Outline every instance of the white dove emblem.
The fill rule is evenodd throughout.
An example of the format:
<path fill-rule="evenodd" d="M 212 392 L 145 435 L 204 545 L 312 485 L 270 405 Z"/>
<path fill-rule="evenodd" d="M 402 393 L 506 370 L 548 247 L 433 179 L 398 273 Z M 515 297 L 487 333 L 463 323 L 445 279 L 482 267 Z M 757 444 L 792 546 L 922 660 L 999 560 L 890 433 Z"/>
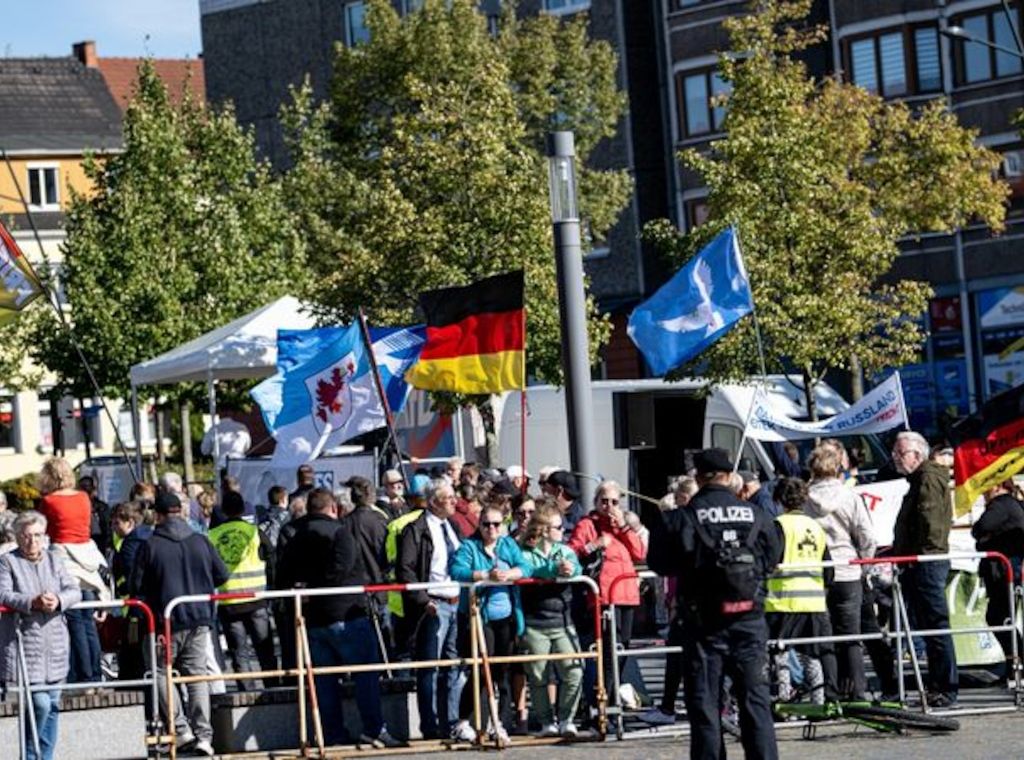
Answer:
<path fill-rule="evenodd" d="M 712 286 L 712 275 L 711 270 L 706 261 L 701 260 L 694 269 L 692 280 L 700 296 L 700 302 L 693 311 L 675 318 L 661 321 L 657 323 L 662 329 L 673 332 L 686 332 L 703 331 L 705 336 L 710 335 L 724 326 L 724 321 L 721 314 L 713 308 L 711 296 Z"/>

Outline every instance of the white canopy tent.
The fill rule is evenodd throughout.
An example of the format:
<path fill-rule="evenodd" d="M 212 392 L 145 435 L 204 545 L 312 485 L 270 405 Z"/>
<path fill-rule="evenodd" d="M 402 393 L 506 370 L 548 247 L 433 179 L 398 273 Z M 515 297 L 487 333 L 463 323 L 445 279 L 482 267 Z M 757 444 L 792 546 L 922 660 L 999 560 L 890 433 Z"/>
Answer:
<path fill-rule="evenodd" d="M 139 386 L 170 384 L 182 382 L 203 382 L 207 384 L 211 425 L 217 425 L 215 384 L 217 380 L 260 379 L 271 375 L 276 371 L 278 329 L 309 329 L 315 326 L 313 318 L 303 311 L 304 305 L 293 296 L 285 296 L 242 317 L 158 356 L 135 365 L 130 370 L 131 397 L 133 425 L 136 442 L 136 462 L 141 474 L 140 422 L 137 390 Z M 219 458 L 218 444 L 214 435 L 214 460 Z"/>

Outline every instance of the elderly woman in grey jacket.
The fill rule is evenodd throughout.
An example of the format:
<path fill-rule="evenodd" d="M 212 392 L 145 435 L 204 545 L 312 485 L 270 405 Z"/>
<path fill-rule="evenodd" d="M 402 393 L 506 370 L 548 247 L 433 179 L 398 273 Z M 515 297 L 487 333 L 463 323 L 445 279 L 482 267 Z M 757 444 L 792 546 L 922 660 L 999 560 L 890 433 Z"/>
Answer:
<path fill-rule="evenodd" d="M 834 442 L 825 442 L 815 448 L 808 460 L 811 477 L 808 502 L 804 512 L 816 520 L 825 532 L 827 545 L 832 561 L 873 557 L 876 549 L 871 518 L 861 498 L 840 479 L 844 453 Z M 828 588 L 827 602 L 834 635 L 856 635 L 861 633 L 861 606 L 863 590 L 860 566 L 836 566 L 833 584 Z M 867 688 L 862 646 L 859 641 L 837 643 L 839 686 L 840 695 L 856 699 L 862 698 Z"/>
<path fill-rule="evenodd" d="M 15 611 L 0 613 L 0 672 L 6 682 L 19 682 L 18 629 L 21 633 L 28 684 L 56 685 L 66 679 L 69 667 L 69 635 L 63 612 L 82 599 L 79 584 L 70 574 L 64 561 L 45 548 L 47 519 L 39 512 L 29 511 L 19 515 L 13 523 L 18 549 L 0 557 L 0 604 Z M 33 692 L 32 702 L 39 749 L 38 756 L 31 732 L 26 743 L 30 760 L 52 760 L 57 737 L 57 721 L 60 693 L 57 689 Z"/>

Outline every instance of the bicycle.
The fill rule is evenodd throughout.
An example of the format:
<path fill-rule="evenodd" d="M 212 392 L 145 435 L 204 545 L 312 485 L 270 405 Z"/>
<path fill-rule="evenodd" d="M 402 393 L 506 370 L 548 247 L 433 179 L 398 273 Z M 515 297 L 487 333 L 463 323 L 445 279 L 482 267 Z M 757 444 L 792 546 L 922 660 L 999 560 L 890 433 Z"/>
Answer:
<path fill-rule="evenodd" d="M 803 702 L 778 702 L 773 705 L 774 714 L 781 720 L 801 720 L 806 721 L 803 727 L 803 739 L 814 740 L 818 724 L 833 721 L 848 721 L 884 733 L 904 734 L 910 729 L 918 729 L 930 731 L 959 731 L 960 725 L 956 719 L 939 715 L 906 709 L 900 703 L 862 700 L 829 702 L 818 704 Z"/>

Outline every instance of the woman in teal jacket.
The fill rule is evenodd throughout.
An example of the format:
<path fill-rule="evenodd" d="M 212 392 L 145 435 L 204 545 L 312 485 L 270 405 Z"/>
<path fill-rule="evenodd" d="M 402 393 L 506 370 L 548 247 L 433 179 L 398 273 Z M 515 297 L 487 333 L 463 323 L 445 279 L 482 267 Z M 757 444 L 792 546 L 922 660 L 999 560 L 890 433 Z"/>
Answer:
<path fill-rule="evenodd" d="M 563 654 L 579 651 L 579 643 L 572 619 L 572 587 L 567 584 L 540 584 L 523 587 L 522 603 L 526 628 L 522 640 L 526 652 L 533 655 Z M 541 722 L 541 736 L 564 736 L 572 739 L 578 734 L 574 719 L 582 692 L 583 667 L 580 660 L 560 659 L 552 662 L 559 675 L 557 709 L 552 705 L 546 659 L 525 663 L 535 717 Z M 531 577 L 538 579 L 577 578 L 582 572 L 576 553 L 563 543 L 563 515 L 554 504 L 541 504 L 537 509 L 522 535 L 524 555 L 531 568 Z"/>
<path fill-rule="evenodd" d="M 481 512 L 477 534 L 462 543 L 450 562 L 449 573 L 454 581 L 469 582 L 485 580 L 507 582 L 530 576 L 532 568 L 525 560 L 518 544 L 511 538 L 502 534 L 504 522 L 501 510 L 488 507 Z M 524 626 L 519 589 L 514 586 L 497 586 L 480 590 L 479 601 L 486 648 L 489 656 L 507 656 L 515 653 L 516 637 L 522 633 Z M 502 707 L 508 705 L 509 693 L 506 681 L 507 664 L 496 664 L 491 666 L 492 679 L 499 694 Z M 455 730 L 465 733 L 473 707 L 472 689 L 464 689 L 460 706 L 460 722 Z M 501 743 L 508 743 L 508 734 L 503 726 L 491 726 L 492 735 L 496 733 Z M 461 612 L 468 613 L 468 592 L 462 593 Z M 484 694 L 480 704 L 488 704 Z"/>

